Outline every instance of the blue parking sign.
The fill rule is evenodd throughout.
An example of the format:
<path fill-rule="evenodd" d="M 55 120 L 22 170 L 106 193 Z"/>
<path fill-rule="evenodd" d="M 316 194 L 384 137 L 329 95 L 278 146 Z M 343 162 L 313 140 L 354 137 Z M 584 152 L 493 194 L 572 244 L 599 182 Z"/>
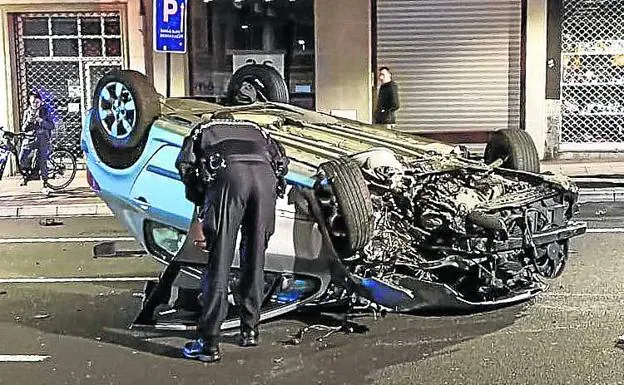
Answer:
<path fill-rule="evenodd" d="M 187 0 L 154 0 L 154 18 L 153 22 L 154 28 L 154 51 L 158 52 L 179 53 L 186 53 L 186 16 Z"/>

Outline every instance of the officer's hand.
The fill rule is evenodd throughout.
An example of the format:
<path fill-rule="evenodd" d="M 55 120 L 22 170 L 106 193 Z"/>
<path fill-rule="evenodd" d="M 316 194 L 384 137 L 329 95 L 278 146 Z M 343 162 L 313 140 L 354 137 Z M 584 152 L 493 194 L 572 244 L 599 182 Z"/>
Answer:
<path fill-rule="evenodd" d="M 194 176 L 195 172 L 195 170 L 192 166 L 185 163 L 182 163 L 178 165 L 179 174 L 180 173 L 183 179 L 185 179 Z"/>
<path fill-rule="evenodd" d="M 277 187 L 276 189 L 277 195 L 279 198 L 283 198 L 285 194 L 287 186 L 287 184 L 285 178 L 278 178 Z"/>

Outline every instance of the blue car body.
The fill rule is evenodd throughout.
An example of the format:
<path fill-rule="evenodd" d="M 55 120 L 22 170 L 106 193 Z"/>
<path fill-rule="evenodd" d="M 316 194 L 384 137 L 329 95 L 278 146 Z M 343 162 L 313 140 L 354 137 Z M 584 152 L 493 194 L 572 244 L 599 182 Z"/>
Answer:
<path fill-rule="evenodd" d="M 155 123 L 150 131 L 146 147 L 139 160 L 128 168 L 121 170 L 110 167 L 100 160 L 93 148 L 89 127 L 87 123 L 82 131 L 81 146 L 84 153 L 88 170 L 98 185 L 97 192 L 110 207 L 113 212 L 125 223 L 140 242 L 144 243 L 142 223 L 146 218 L 153 218 L 180 229 L 188 229 L 193 215 L 194 205 L 184 198 L 184 188 L 174 164 L 182 144 L 183 136 L 161 128 Z"/>

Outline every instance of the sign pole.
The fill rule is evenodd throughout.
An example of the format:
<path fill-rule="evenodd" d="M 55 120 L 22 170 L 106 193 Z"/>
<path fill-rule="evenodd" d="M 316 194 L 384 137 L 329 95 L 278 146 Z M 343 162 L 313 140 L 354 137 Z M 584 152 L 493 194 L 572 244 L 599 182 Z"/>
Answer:
<path fill-rule="evenodd" d="M 153 0 L 154 7 L 153 20 L 153 44 L 155 52 L 165 53 L 166 65 L 166 98 L 171 97 L 172 80 L 171 59 L 171 54 L 185 54 L 187 50 L 186 31 L 186 23 L 188 0 Z"/>
<path fill-rule="evenodd" d="M 166 56 L 166 96 L 168 99 L 171 95 L 171 53 L 167 51 Z"/>

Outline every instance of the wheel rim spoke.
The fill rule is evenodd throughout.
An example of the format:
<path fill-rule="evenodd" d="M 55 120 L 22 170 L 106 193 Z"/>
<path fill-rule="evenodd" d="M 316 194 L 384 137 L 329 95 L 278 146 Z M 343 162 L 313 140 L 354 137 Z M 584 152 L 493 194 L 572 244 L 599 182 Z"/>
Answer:
<path fill-rule="evenodd" d="M 101 92 L 100 97 L 101 100 L 106 100 L 104 101 L 110 102 L 111 96 L 109 90 L 106 88 L 108 87 L 104 87 Z"/>
<path fill-rule="evenodd" d="M 129 133 L 132 129 L 132 127 L 130 123 L 124 118 L 122 118 L 122 126 L 126 133 Z"/>
<path fill-rule="evenodd" d="M 131 98 L 129 98 L 129 101 L 125 103 L 125 109 L 126 111 L 130 111 L 134 112 L 136 108 L 134 100 Z"/>
<path fill-rule="evenodd" d="M 108 122 L 107 124 L 106 121 L 112 114 L 112 111 L 109 109 L 105 109 L 100 107 L 98 110 L 99 112 L 99 116 L 101 121 L 108 126 Z"/>
<path fill-rule="evenodd" d="M 118 128 L 119 120 L 116 119 L 112 125 L 110 131 L 112 136 L 117 137 L 118 135 Z"/>
<path fill-rule="evenodd" d="M 125 87 L 120 83 L 116 83 L 115 86 L 115 91 L 116 99 L 121 99 L 122 93 L 124 91 Z"/>

